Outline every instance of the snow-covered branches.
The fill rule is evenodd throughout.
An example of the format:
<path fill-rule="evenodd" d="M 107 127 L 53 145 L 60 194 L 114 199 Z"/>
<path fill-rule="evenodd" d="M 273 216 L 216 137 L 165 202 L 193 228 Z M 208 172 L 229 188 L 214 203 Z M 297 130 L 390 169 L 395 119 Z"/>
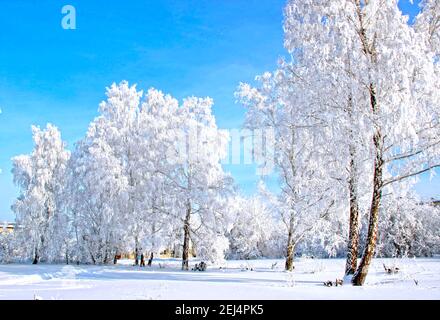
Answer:
<path fill-rule="evenodd" d="M 14 205 L 21 234 L 26 238 L 27 256 L 33 256 L 35 264 L 42 258 L 47 261 L 64 259 L 87 263 L 110 263 L 118 253 L 132 250 L 137 253 L 148 252 L 151 256 L 164 250 L 171 242 L 183 247 L 183 264 L 187 266 L 191 248 L 205 259 L 218 260 L 223 257 L 228 245 L 225 235 L 227 197 L 232 193 L 232 178 L 223 171 L 220 161 L 226 154 L 228 135 L 218 129 L 211 111 L 213 101 L 209 98 L 188 97 L 180 106 L 177 100 L 154 89 L 150 89 L 144 98 L 142 92 L 124 81 L 107 88 L 107 100 L 100 104 L 100 114 L 90 125 L 86 136 L 76 144 L 72 156 L 66 151 L 56 128 L 49 124 L 45 132 L 33 127 L 35 146 L 33 154 L 14 158 L 14 181 L 21 189 L 22 194 Z"/>
<path fill-rule="evenodd" d="M 13 205 L 13 209 L 16 214 L 16 220 L 18 227 L 18 233 L 25 256 L 33 258 L 33 262 L 37 264 L 40 259 L 44 261 L 56 261 L 62 259 L 61 252 L 64 238 L 63 217 L 63 208 L 62 199 L 66 174 L 66 168 L 70 155 L 61 139 L 61 135 L 57 128 L 49 124 L 44 131 L 37 127 L 32 127 L 34 146 L 32 154 L 19 156 L 13 159 L 13 170 L 14 182 L 20 187 L 20 195 Z"/>
<path fill-rule="evenodd" d="M 228 233 L 228 237 L 230 242 L 228 257 L 236 259 L 250 259 L 255 258 L 277 256 L 280 254 L 275 246 L 278 244 L 271 244 L 272 240 L 277 235 L 277 219 L 271 214 L 269 209 L 262 199 L 255 197 L 248 199 L 242 198 L 237 196 L 231 199 L 229 211 L 232 218 L 231 229 Z"/>
<path fill-rule="evenodd" d="M 20 196 L 13 205 L 19 227 L 13 243 L 21 243 L 23 256 L 38 261 L 70 260 L 88 263 L 108 263 L 122 252 L 133 251 L 138 265 L 138 256 L 148 253 L 150 265 L 155 255 L 165 250 L 182 259 L 182 269 L 188 270 L 191 254 L 217 263 L 225 256 L 247 258 L 285 255 L 285 270 L 293 270 L 294 255 L 299 253 L 338 256 L 347 253 L 345 272 L 356 285 L 363 285 L 373 255 L 428 255 L 438 250 L 438 209 L 422 203 L 410 190 L 417 176 L 426 173 L 435 174 L 435 169 L 440 167 L 440 20 L 438 0 L 421 1 L 421 11 L 412 24 L 400 11 L 397 0 L 333 0 L 289 0 L 285 8 L 284 41 L 289 57 L 279 61 L 277 69 L 257 77 L 255 86 L 241 83 L 236 93 L 237 98 L 247 109 L 244 129 L 261 133 L 270 128 L 270 136 L 262 136 L 251 156 L 259 165 L 274 164 L 279 181 L 279 192 L 270 193 L 263 186 L 258 197 L 242 198 L 235 193 L 231 176 L 224 171 L 221 161 L 227 155 L 229 136 L 218 128 L 212 110 L 212 98 L 188 97 L 180 101 L 155 89 L 144 92 L 125 81 L 107 88 L 107 98 L 99 106 L 99 116 L 92 121 L 84 138 L 77 142 L 70 157 L 57 129 L 49 124 L 45 130 L 33 127 L 35 147 L 31 154 L 13 158 L 13 180 L 20 189 Z M 1 239 L 2 256 L 9 251 L 9 240 Z M 364 243 L 360 265 L 358 261 L 361 239 Z"/>
<path fill-rule="evenodd" d="M 313 0 L 302 1 L 290 0 L 285 9 L 285 46 L 291 56 L 290 61 L 281 60 L 277 71 L 258 77 L 259 87 L 253 88 L 246 84 L 241 85 L 237 95 L 248 109 L 246 125 L 253 127 L 273 126 L 276 133 L 276 156 L 282 191 L 281 202 L 276 207 L 285 212 L 284 220 L 289 227 L 288 261 L 296 242 L 291 240 L 308 229 L 308 217 L 316 224 L 334 204 L 337 212 L 346 212 L 350 217 L 346 274 L 352 274 L 357 269 L 354 279 L 355 284 L 363 284 L 375 249 L 383 191 L 389 187 L 436 168 L 440 165 L 440 134 L 439 109 L 440 102 L 438 54 L 438 1 L 424 1 L 415 25 L 410 25 L 398 6 L 398 1 L 372 1 L 348 0 L 325 1 Z M 363 258 L 358 268 L 357 261 L 359 243 L 359 219 L 363 212 L 370 212 Z"/>

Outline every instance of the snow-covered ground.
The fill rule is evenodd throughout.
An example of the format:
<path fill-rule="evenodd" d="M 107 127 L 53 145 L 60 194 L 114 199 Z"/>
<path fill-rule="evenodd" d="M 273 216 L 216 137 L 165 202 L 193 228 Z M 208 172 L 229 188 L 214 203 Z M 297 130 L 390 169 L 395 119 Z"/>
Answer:
<path fill-rule="evenodd" d="M 131 265 L 132 261 L 121 261 L 115 266 L 29 265 L 19 264 L 0 265 L 0 299 L 31 299 L 35 297 L 43 299 L 217 299 L 440 299 L 440 258 L 421 259 L 375 259 L 369 273 L 366 286 L 360 287 L 346 285 L 339 287 L 324 287 L 323 282 L 341 277 L 345 261 L 341 259 L 296 259 L 296 270 L 291 273 L 283 272 L 283 260 L 228 261 L 220 270 L 220 266 L 209 266 L 207 272 L 184 271 L 179 271 L 180 261 L 172 259 L 156 259 L 152 268 L 140 268 Z M 398 266 L 401 271 L 393 276 L 384 272 L 383 263 Z"/>

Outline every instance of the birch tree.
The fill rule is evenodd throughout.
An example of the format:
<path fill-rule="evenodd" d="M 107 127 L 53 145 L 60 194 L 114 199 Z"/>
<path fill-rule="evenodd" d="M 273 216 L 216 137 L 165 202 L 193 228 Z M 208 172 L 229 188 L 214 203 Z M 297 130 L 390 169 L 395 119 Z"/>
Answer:
<path fill-rule="evenodd" d="M 438 165 L 438 67 L 435 53 L 426 43 L 431 43 L 423 33 L 437 28 L 427 27 L 420 27 L 416 30 L 408 24 L 408 20 L 399 10 L 397 1 L 366 1 L 355 0 L 351 1 L 334 1 L 327 3 L 319 1 L 290 1 L 286 8 L 286 44 L 290 52 L 305 57 L 305 61 L 316 60 L 325 72 L 318 72 L 317 77 L 331 75 L 342 88 L 349 88 L 350 95 L 341 95 L 346 102 L 335 102 L 341 108 L 347 105 L 348 100 L 354 108 L 352 114 L 357 123 L 361 123 L 364 128 L 362 141 L 366 141 L 371 155 L 364 163 L 370 166 L 369 173 L 358 173 L 356 181 L 366 181 L 372 176 L 371 199 L 368 209 L 369 213 L 369 223 L 366 242 L 360 263 L 353 277 L 353 283 L 360 286 L 364 283 L 375 249 L 377 236 L 379 216 L 383 189 L 389 185 L 431 170 Z M 328 96 L 324 87 L 311 87 L 318 96 Z M 331 67 L 332 72 L 328 73 L 328 65 L 332 66 L 332 61 L 336 61 L 341 68 Z M 432 16 L 435 10 L 431 10 L 424 13 Z M 352 224 L 350 234 L 356 234 Z M 354 245 L 352 236 L 348 248 Z M 350 59 L 336 59 L 348 55 Z M 425 19 L 431 23 L 434 19 Z M 432 8 L 429 4 L 424 8 Z M 330 84 L 332 89 L 337 87 Z"/>
<path fill-rule="evenodd" d="M 226 155 L 228 136 L 225 132 L 218 129 L 212 111 L 212 98 L 202 98 L 190 97 L 184 100 L 178 111 L 178 121 L 174 124 L 179 137 L 167 152 L 170 163 L 174 164 L 174 169 L 169 173 L 165 173 L 169 180 L 171 191 L 176 201 L 174 208 L 178 210 L 176 218 L 180 221 L 183 231 L 182 262 L 182 270 L 189 270 L 189 262 L 191 242 L 195 244 L 199 243 L 199 249 L 207 240 L 222 239 L 224 244 L 225 237 L 221 222 L 225 213 L 222 209 L 225 205 L 225 197 L 231 192 L 232 178 L 222 170 L 221 161 Z M 213 250 L 219 251 L 214 244 L 208 246 Z M 222 251 L 226 251 L 227 246 L 223 245 Z M 199 217 L 194 220 L 193 216 Z"/>
<path fill-rule="evenodd" d="M 274 162 L 280 179 L 281 193 L 276 202 L 275 208 L 279 210 L 286 228 L 287 237 L 285 270 L 292 271 L 294 267 L 293 263 L 296 246 L 308 233 L 312 232 L 318 220 L 326 217 L 334 208 L 335 202 L 331 197 L 334 190 L 331 185 L 328 174 L 332 168 L 331 159 L 326 156 L 328 145 L 325 144 L 327 133 L 321 117 L 319 106 L 312 108 L 306 108 L 307 97 L 304 93 L 304 83 L 293 79 L 291 69 L 296 66 L 290 64 L 283 64 L 274 74 L 266 73 L 262 76 L 257 78 L 261 83 L 259 88 L 253 88 L 247 84 L 241 84 L 237 95 L 248 110 L 245 126 L 251 129 L 271 128 L 274 132 L 275 145 L 269 147 L 274 149 Z"/>

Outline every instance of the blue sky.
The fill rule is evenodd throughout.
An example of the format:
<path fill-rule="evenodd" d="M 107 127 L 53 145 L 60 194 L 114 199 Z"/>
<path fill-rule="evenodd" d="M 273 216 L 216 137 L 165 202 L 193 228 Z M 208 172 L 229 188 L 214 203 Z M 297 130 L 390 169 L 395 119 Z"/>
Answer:
<path fill-rule="evenodd" d="M 37 1 L 0 1 L 0 109 L 0 169 L 0 220 L 14 219 L 9 207 L 18 193 L 12 182 L 10 158 L 14 155 L 31 152 L 32 146 L 30 126 L 34 124 L 42 126 L 49 122 L 58 126 L 69 147 L 84 135 L 90 121 L 96 116 L 99 102 L 104 99 L 105 87 L 112 83 L 127 80 L 143 89 L 155 87 L 180 99 L 188 95 L 209 96 L 215 100 L 214 112 L 220 128 L 240 128 L 245 109 L 236 103 L 233 94 L 240 81 L 251 82 L 256 75 L 275 68 L 277 59 L 284 54 L 282 25 L 284 0 L 235 0 L 147 1 L 143 0 L 115 1 L 86 0 L 80 1 L 41 0 Z M 245 194 L 252 194 L 258 181 L 253 165 L 226 166 Z M 61 7 L 71 3 L 76 9 L 77 30 L 64 30 L 61 26 Z M 430 183 L 425 175 L 418 187 L 423 196 L 439 196 L 440 182 L 436 179 Z M 417 11 L 417 0 L 413 6 L 407 1 L 401 1 L 402 9 L 413 16 Z"/>

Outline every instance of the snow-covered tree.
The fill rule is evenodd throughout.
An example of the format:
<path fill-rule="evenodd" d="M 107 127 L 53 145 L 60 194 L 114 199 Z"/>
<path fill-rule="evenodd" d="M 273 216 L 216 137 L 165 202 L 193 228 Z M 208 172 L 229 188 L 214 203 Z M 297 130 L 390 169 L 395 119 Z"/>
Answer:
<path fill-rule="evenodd" d="M 340 215 L 332 214 L 323 219 L 318 220 L 313 232 L 308 233 L 298 247 L 298 253 L 302 255 L 325 258 L 344 257 L 347 251 L 348 226 L 346 222 L 346 215 Z"/>
<path fill-rule="evenodd" d="M 116 215 L 118 220 L 117 224 L 125 220 L 126 233 L 119 235 L 128 237 L 123 239 L 129 242 L 129 239 L 135 241 L 135 255 L 137 260 L 138 252 L 140 250 L 139 237 L 143 227 L 145 229 L 145 219 L 141 216 L 142 206 L 144 200 L 142 196 L 142 182 L 145 177 L 144 172 L 148 174 L 150 170 L 140 170 L 139 163 L 143 156 L 141 153 L 147 151 L 139 147 L 139 112 L 140 100 L 143 94 L 143 91 L 138 92 L 135 85 L 131 86 L 124 80 L 118 85 L 114 83 L 108 88 L 106 93 L 107 97 L 106 101 L 101 102 L 99 110 L 101 115 L 94 121 L 101 126 L 103 131 L 102 138 L 108 146 L 108 150 L 109 156 L 114 157 L 114 161 L 120 171 L 119 174 L 124 180 L 123 191 L 127 201 L 121 205 Z"/>
<path fill-rule="evenodd" d="M 224 205 L 226 196 L 231 184 L 230 177 L 223 172 L 220 161 L 226 152 L 227 136 L 216 127 L 214 118 L 211 114 L 211 99 L 187 98 L 181 107 L 177 100 L 154 89 L 150 89 L 142 101 L 143 93 L 123 80 L 119 85 L 113 84 L 107 91 L 107 100 L 100 104 L 100 116 L 93 121 L 85 138 L 78 143 L 70 164 L 70 201 L 69 210 L 72 223 L 72 234 L 76 240 L 75 257 L 81 261 L 90 261 L 94 263 L 106 263 L 123 247 L 134 251 L 137 259 L 138 254 L 149 252 L 149 265 L 154 257 L 170 243 L 181 243 L 181 239 L 175 239 L 181 232 L 175 232 L 177 227 L 183 231 L 183 258 L 188 268 L 190 239 L 200 255 L 213 260 L 224 254 L 224 245 L 217 241 L 224 236 L 223 221 L 225 216 Z M 216 242 L 220 246 L 214 248 Z"/>
<path fill-rule="evenodd" d="M 71 234 L 76 241 L 72 252 L 72 259 L 85 263 L 107 263 L 111 261 L 121 247 L 126 225 L 124 221 L 126 204 L 128 200 L 127 191 L 127 180 L 123 173 L 121 162 L 116 158 L 110 145 L 106 142 L 107 132 L 98 119 L 90 125 L 86 138 L 78 142 L 69 164 L 69 210 L 71 222 Z"/>
<path fill-rule="evenodd" d="M 100 115 L 91 125 L 88 135 L 78 146 L 76 155 L 78 163 L 72 163 L 72 171 L 84 169 L 84 165 L 91 166 L 83 172 L 86 176 L 80 178 L 78 174 L 72 174 L 73 181 L 72 186 L 79 183 L 73 192 L 83 198 L 89 193 L 99 198 L 108 197 L 111 201 L 103 201 L 103 205 L 108 206 L 106 224 L 101 226 L 107 233 L 111 233 L 113 238 L 111 247 L 103 246 L 110 252 L 121 250 L 124 243 L 126 250 L 134 249 L 137 265 L 137 255 L 146 250 L 152 254 L 160 251 L 162 238 L 160 233 L 165 231 L 164 217 L 166 197 L 163 172 L 167 172 L 166 161 L 167 145 L 173 141 L 169 127 L 173 122 L 171 115 L 175 116 L 177 107 L 172 99 L 153 89 L 148 92 L 145 100 L 141 105 L 142 91 L 137 91 L 136 86 L 130 86 L 125 80 L 118 84 L 114 84 L 107 89 L 107 100 L 100 104 Z M 103 181 L 101 176 L 111 172 L 108 182 L 112 189 L 108 194 L 103 193 L 104 187 L 99 185 L 99 181 Z M 88 189 L 81 187 L 85 179 L 97 179 L 96 183 L 89 184 Z M 95 202 L 89 215 L 103 214 Z M 91 260 L 102 262 L 102 256 L 107 261 L 111 258 L 107 255 L 100 254 L 100 258 Z M 102 163 L 104 167 L 96 168 L 90 162 Z M 102 242 L 110 236 L 106 234 L 100 236 Z M 78 221 L 85 221 L 84 217 L 76 217 Z M 81 205 L 83 201 L 75 201 Z"/>
<path fill-rule="evenodd" d="M 172 191 L 174 186 L 169 179 L 175 167 L 174 163 L 168 159 L 168 152 L 176 140 L 178 132 L 174 124 L 178 121 L 178 101 L 170 96 L 154 89 L 150 89 L 142 102 L 138 116 L 138 132 L 135 142 L 139 152 L 137 175 L 142 174 L 139 186 L 140 193 L 138 197 L 143 200 L 142 205 L 139 209 L 140 214 L 135 216 L 142 223 L 133 223 L 134 226 L 139 225 L 141 233 L 137 234 L 140 240 L 141 247 L 149 253 L 149 260 L 147 264 L 151 265 L 154 255 L 165 249 L 170 237 L 177 236 L 173 232 L 175 225 L 175 196 Z"/>
<path fill-rule="evenodd" d="M 212 99 L 204 98 L 188 97 L 178 109 L 178 120 L 174 123 L 178 138 L 170 147 L 167 153 L 169 162 L 175 165 L 173 170 L 165 175 L 169 178 L 169 191 L 175 201 L 174 205 L 175 219 L 180 222 L 183 230 L 182 265 L 182 270 L 188 270 L 191 242 L 198 248 L 207 247 L 205 243 L 209 241 L 209 248 L 216 251 L 215 257 L 219 257 L 219 252 L 227 250 L 224 237 L 225 232 L 223 222 L 226 217 L 225 207 L 227 203 L 226 198 L 232 190 L 232 178 L 222 170 L 221 161 L 226 155 L 228 136 L 225 132 L 218 129 L 212 111 Z M 222 243 L 222 249 L 212 246 L 216 243 Z M 221 241 L 214 240 L 219 238 L 224 239 Z M 209 257 L 208 253 L 202 255 Z"/>
<path fill-rule="evenodd" d="M 275 145 L 271 146 L 274 150 L 274 163 L 280 178 L 281 192 L 274 206 L 279 212 L 286 227 L 287 240 L 286 249 L 286 262 L 285 269 L 291 271 L 294 267 L 293 262 L 296 246 L 317 225 L 317 221 L 329 215 L 334 208 L 335 202 L 332 196 L 335 191 L 329 174 L 332 169 L 332 159 L 326 155 L 329 147 L 326 129 L 321 118 L 321 106 L 318 105 L 308 108 L 307 99 L 304 83 L 294 79 L 290 70 L 291 65 L 283 65 L 274 74 L 266 73 L 262 76 L 257 78 L 261 83 L 258 89 L 251 87 L 247 84 L 241 84 L 237 95 L 248 109 L 246 121 L 246 127 L 253 129 L 270 128 L 274 131 Z"/>
<path fill-rule="evenodd" d="M 422 0 L 420 4 L 421 12 L 417 15 L 415 23 L 415 29 L 420 37 L 426 42 L 426 46 L 435 54 L 438 60 L 440 53 L 440 0 Z"/>
<path fill-rule="evenodd" d="M 0 230 L 0 263 L 7 263 L 11 261 L 14 257 L 15 252 L 13 251 L 16 251 L 14 240 L 15 242 L 15 237 L 14 233 L 7 232 L 5 229 L 2 233 Z M 4 226 L 0 225 L 0 229 Z"/>
<path fill-rule="evenodd" d="M 405 257 L 403 256 L 416 257 L 431 256 L 439 252 L 440 248 L 440 237 L 438 233 L 440 226 L 440 210 L 428 201 L 422 201 L 415 192 L 411 190 L 411 184 L 404 186 L 400 185 L 391 192 L 385 192 L 380 214 L 382 218 L 379 224 L 377 255 L 388 257 Z"/>
<path fill-rule="evenodd" d="M 270 213 L 269 209 L 261 199 L 254 197 L 248 199 L 237 196 L 230 199 L 231 203 L 229 211 L 232 216 L 232 224 L 231 229 L 228 233 L 229 243 L 228 257 L 236 259 L 251 259 L 264 257 L 270 255 L 273 248 L 269 248 L 269 243 L 277 227 L 275 219 Z"/>
<path fill-rule="evenodd" d="M 65 257 L 62 253 L 65 237 L 64 228 L 65 217 L 63 213 L 62 197 L 65 186 L 65 177 L 66 167 L 70 154 L 65 148 L 65 144 L 61 138 L 61 134 L 55 126 L 48 124 L 45 130 L 32 126 L 34 149 L 31 154 L 18 156 L 13 159 L 13 172 L 14 182 L 20 189 L 20 195 L 11 208 L 16 215 L 16 222 L 20 227 L 16 230 L 24 256 L 32 258 L 35 265 L 40 261 L 56 261 Z"/>
<path fill-rule="evenodd" d="M 242 84 L 239 93 L 240 98 L 249 107 L 247 123 L 256 128 L 270 126 L 276 129 L 277 148 L 285 153 L 275 155 L 286 187 L 282 190 L 296 206 L 301 202 L 298 196 L 304 189 L 304 200 L 311 202 L 317 190 L 310 182 L 317 178 L 317 185 L 329 186 L 327 181 L 340 182 L 344 192 L 337 194 L 331 186 L 320 190 L 335 201 L 338 208 L 349 208 L 350 222 L 346 273 L 350 274 L 357 270 L 353 280 L 354 284 L 363 284 L 374 251 L 378 225 L 378 215 L 384 187 L 433 169 L 439 164 L 438 85 L 438 57 L 432 48 L 438 27 L 434 2 L 425 1 L 416 32 L 398 8 L 397 1 L 374 1 L 346 0 L 326 2 L 291 0 L 285 8 L 285 45 L 292 57 L 290 63 L 282 60 L 279 68 L 273 75 L 268 73 L 259 78 L 262 84 L 258 90 Z M 359 216 L 363 209 L 370 214 L 368 233 L 362 259 L 358 268 L 356 262 L 359 233 Z M 286 197 L 281 203 L 285 206 L 290 201 Z M 325 168 L 321 175 L 319 169 Z"/>
<path fill-rule="evenodd" d="M 423 31 L 436 29 L 419 27 L 418 32 L 408 24 L 408 18 L 403 16 L 398 6 L 398 1 L 376 1 L 346 0 L 326 2 L 312 1 L 289 1 L 286 10 L 286 47 L 305 69 L 316 64 L 317 78 L 334 78 L 328 85 L 334 92 L 334 96 L 328 95 L 328 87 L 318 84 L 309 86 L 308 90 L 319 96 L 328 97 L 330 102 L 342 98 L 341 102 L 336 101 L 335 105 L 345 108 L 348 100 L 353 107 L 352 112 L 354 122 L 362 124 L 362 141 L 366 141 L 371 155 L 366 163 L 370 163 L 369 173 L 358 175 L 357 181 L 366 181 L 373 176 L 372 191 L 372 199 L 369 206 L 369 225 L 363 257 L 353 279 L 353 284 L 363 285 L 375 250 L 382 193 L 384 187 L 415 175 L 431 170 L 439 164 L 438 153 L 438 125 L 439 85 L 435 54 L 427 45 L 426 36 Z M 433 16 L 436 10 L 427 10 L 426 14 Z M 308 78 L 302 78 L 308 83 L 315 84 Z M 425 9 L 432 8 L 426 4 Z"/>
<path fill-rule="evenodd" d="M 285 10 L 285 46 L 292 56 L 291 61 L 282 61 L 282 65 L 287 71 L 291 82 L 301 83 L 304 98 L 301 102 L 303 108 L 319 110 L 318 118 L 326 128 L 328 142 L 331 146 L 327 151 L 333 165 L 330 174 L 332 180 L 342 191 L 337 194 L 337 201 L 344 216 L 348 213 L 349 224 L 347 249 L 346 274 L 352 274 L 356 271 L 359 242 L 359 229 L 360 217 L 363 211 L 368 209 L 368 197 L 364 196 L 371 184 L 371 179 L 368 174 L 369 170 L 367 161 L 370 151 L 370 140 L 369 131 L 363 118 L 358 116 L 363 110 L 363 101 L 366 97 L 356 71 L 358 67 L 357 62 L 358 57 L 353 41 L 345 38 L 346 34 L 345 26 L 339 24 L 340 19 L 338 15 L 344 16 L 345 11 L 341 6 L 351 4 L 347 1 L 339 3 L 328 3 L 312 1 L 290 1 Z"/>

